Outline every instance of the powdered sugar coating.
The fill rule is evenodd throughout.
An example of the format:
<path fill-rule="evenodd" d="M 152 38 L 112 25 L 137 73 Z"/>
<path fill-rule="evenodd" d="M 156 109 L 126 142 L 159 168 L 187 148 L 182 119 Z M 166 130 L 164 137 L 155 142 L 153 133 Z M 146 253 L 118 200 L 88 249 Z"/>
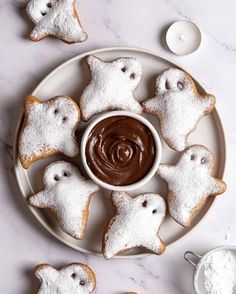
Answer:
<path fill-rule="evenodd" d="M 96 285 L 96 281 L 95 276 L 92 270 L 88 266 L 81 264 L 77 263 L 73 263 L 58 270 L 49 265 L 45 264 L 39 265 L 35 268 L 35 273 L 37 277 L 41 282 L 41 286 L 37 294 L 51 294 L 55 293 L 60 294 L 88 294 L 92 293 Z"/>
<path fill-rule="evenodd" d="M 109 259 L 121 251 L 125 251 L 135 247 L 144 247 L 152 251 L 157 254 L 161 254 L 164 250 L 165 246 L 158 235 L 159 229 L 165 217 L 166 209 L 165 202 L 162 197 L 157 194 L 151 193 L 140 194 L 134 198 L 130 197 L 128 193 L 124 192 L 112 192 L 112 199 L 117 211 L 117 215 L 113 217 L 107 230 L 104 236 L 104 248 L 103 253 L 105 258 Z"/>
<path fill-rule="evenodd" d="M 236 256 L 229 250 L 218 250 L 211 253 L 205 258 L 204 263 L 204 284 L 206 291 L 206 293 L 211 294 L 236 294 Z"/>
<path fill-rule="evenodd" d="M 68 43 L 82 42 L 87 39 L 87 35 L 84 31 L 80 23 L 78 15 L 76 11 L 75 4 L 75 0 L 30 0 L 27 6 L 27 13 L 29 17 L 34 23 L 36 25 L 30 36 L 33 41 L 38 41 L 50 35 L 54 36 Z"/>
<path fill-rule="evenodd" d="M 197 90 L 192 78 L 186 73 L 178 69 L 172 68 L 164 71 L 157 77 L 156 84 L 156 93 L 154 98 L 151 98 L 142 103 L 145 112 L 146 112 L 156 115 L 159 121 L 162 135 L 166 143 L 175 150 L 180 151 L 185 150 L 188 135 L 195 130 L 200 119 L 205 115 L 209 113 L 214 109 L 215 103 L 215 97 L 212 95 L 201 95 Z"/>
<path fill-rule="evenodd" d="M 64 232 L 77 239 L 83 239 L 86 227 L 88 215 L 88 208 L 91 196 L 94 193 L 99 189 L 97 185 L 81 176 L 79 170 L 72 164 L 68 162 L 60 161 L 48 166 L 45 171 L 43 180 L 45 187 L 42 191 L 30 197 L 28 201 L 31 205 L 41 208 L 48 208 L 54 212 L 56 216 L 60 226 Z"/>
<path fill-rule="evenodd" d="M 62 153 L 71 157 L 75 157 L 79 151 L 78 146 L 74 137 L 74 132 L 80 120 L 80 111 L 78 106 L 70 97 L 64 96 L 60 96 L 52 98 L 42 104 L 35 96 L 27 96 L 25 99 L 25 114 L 24 123 L 19 138 L 19 144 L 18 153 L 22 164 L 24 168 L 28 168 L 31 163 L 36 160 L 45 157 L 58 153 Z"/>
<path fill-rule="evenodd" d="M 172 218 L 173 218 L 180 224 L 187 227 L 191 225 L 194 211 L 200 208 L 205 202 L 208 196 L 221 194 L 226 190 L 226 184 L 221 180 L 211 176 L 214 161 L 213 154 L 205 147 L 201 145 L 193 145 L 186 149 L 182 154 L 178 163 L 174 166 L 162 164 L 160 165 L 157 174 L 167 181 L 168 185 L 168 200 L 169 212 Z"/>
<path fill-rule="evenodd" d="M 80 104 L 83 120 L 87 121 L 94 115 L 110 109 L 130 110 L 136 113 L 142 113 L 142 106 L 135 100 L 134 91 L 140 82 L 142 77 L 142 66 L 136 58 L 126 57 L 119 58 L 110 62 L 106 62 L 94 56 L 88 56 L 87 62 L 91 72 L 91 81 L 84 91 L 80 99 Z"/>

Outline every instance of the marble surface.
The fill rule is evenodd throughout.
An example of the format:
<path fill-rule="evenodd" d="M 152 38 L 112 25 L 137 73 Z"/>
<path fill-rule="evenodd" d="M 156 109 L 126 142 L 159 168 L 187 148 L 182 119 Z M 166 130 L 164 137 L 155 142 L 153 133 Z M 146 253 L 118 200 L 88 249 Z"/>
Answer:
<path fill-rule="evenodd" d="M 236 4 L 235 0 L 227 0 L 227 5 L 222 5 L 222 1 L 205 0 L 151 0 L 147 1 L 135 0 L 79 0 L 79 8 L 82 22 L 90 37 L 86 43 L 78 45 L 66 45 L 61 42 L 48 39 L 39 43 L 33 43 L 27 38 L 33 25 L 25 17 L 25 0 L 0 0 L 0 152 L 0 233 L 0 292 L 6 294 L 26 294 L 35 293 L 39 283 L 34 276 L 33 269 L 36 264 L 46 262 L 58 267 L 73 261 L 87 262 L 97 273 L 97 294 L 121 294 L 129 290 L 135 291 L 141 294 L 186 294 L 194 293 L 192 285 L 193 268 L 183 260 L 184 251 L 190 249 L 201 254 L 213 247 L 224 244 L 236 245 L 236 208 L 235 204 L 236 186 L 235 176 L 236 148 L 236 115 L 234 91 L 236 60 L 236 20 L 235 16 Z M 59 64 L 71 57 L 91 49 L 119 45 L 136 46 L 154 50 L 176 60 L 189 70 L 212 92 L 217 96 L 217 105 L 226 131 L 228 152 L 225 179 L 228 185 L 228 189 L 224 196 L 218 198 L 214 207 L 203 222 L 187 237 L 172 247 L 161 257 L 152 256 L 142 259 L 105 261 L 101 258 L 81 254 L 54 239 L 41 227 L 30 213 L 23 202 L 14 175 L 12 159 L 12 148 L 14 132 L 21 108 L 23 97 L 31 92 L 43 77 Z M 181 19 L 191 20 L 199 25 L 203 34 L 202 46 L 195 54 L 185 57 L 176 57 L 166 50 L 163 40 L 163 34 L 170 23 Z"/>

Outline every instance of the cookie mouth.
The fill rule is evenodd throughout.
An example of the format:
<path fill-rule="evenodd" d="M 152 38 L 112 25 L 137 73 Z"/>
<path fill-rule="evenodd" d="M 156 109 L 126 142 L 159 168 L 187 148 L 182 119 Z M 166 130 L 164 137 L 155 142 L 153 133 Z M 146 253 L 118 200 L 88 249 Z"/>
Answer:
<path fill-rule="evenodd" d="M 81 146 L 82 161 L 85 169 L 92 180 L 104 188 L 111 190 L 133 190 L 143 185 L 150 180 L 157 170 L 159 165 L 161 154 L 161 145 L 159 135 L 149 121 L 137 114 L 127 111 L 113 111 L 102 115 L 93 121 L 87 128 L 82 139 Z"/>

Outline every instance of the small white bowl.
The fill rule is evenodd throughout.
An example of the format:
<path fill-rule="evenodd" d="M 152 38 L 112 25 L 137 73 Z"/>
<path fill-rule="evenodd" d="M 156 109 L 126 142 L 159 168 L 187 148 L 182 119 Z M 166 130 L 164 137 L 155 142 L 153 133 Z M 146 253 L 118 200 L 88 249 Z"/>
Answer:
<path fill-rule="evenodd" d="M 217 247 L 209 251 L 204 255 L 202 256 L 197 254 L 190 251 L 185 252 L 184 256 L 185 260 L 195 267 L 195 271 L 193 281 L 194 288 L 196 293 L 199 294 L 206 294 L 205 288 L 204 285 L 204 265 L 207 257 L 209 257 L 209 256 L 217 251 L 231 251 L 235 256 L 236 258 L 236 246 L 225 245 L 223 246 Z M 198 260 L 197 261 L 197 262 L 192 261 L 193 257 Z"/>
<path fill-rule="evenodd" d="M 89 177 L 99 186 L 109 190 L 118 191 L 129 191 L 137 189 L 144 185 L 153 177 L 157 170 L 159 166 L 161 158 L 162 152 L 162 148 L 160 138 L 156 130 L 152 124 L 148 120 L 142 116 L 128 111 L 112 111 L 101 115 L 95 119 L 89 124 L 84 133 L 82 138 L 81 145 L 81 156 L 83 165 Z M 130 117 L 135 119 L 143 124 L 148 127 L 153 137 L 155 144 L 156 149 L 156 153 L 153 165 L 149 172 L 139 181 L 129 185 L 121 186 L 117 186 L 106 183 L 102 181 L 97 177 L 94 174 L 89 167 L 87 163 L 86 156 L 86 145 L 90 134 L 93 128 L 101 121 L 105 119 L 111 117 L 115 116 L 125 116 Z"/>

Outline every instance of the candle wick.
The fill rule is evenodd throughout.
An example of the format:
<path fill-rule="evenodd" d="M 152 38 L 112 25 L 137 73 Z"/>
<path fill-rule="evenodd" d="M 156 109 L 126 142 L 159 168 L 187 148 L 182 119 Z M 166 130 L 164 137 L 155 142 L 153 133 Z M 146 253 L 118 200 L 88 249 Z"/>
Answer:
<path fill-rule="evenodd" d="M 179 34 L 179 40 L 182 41 L 186 41 L 186 39 L 185 35 L 181 34 L 180 36 Z"/>

